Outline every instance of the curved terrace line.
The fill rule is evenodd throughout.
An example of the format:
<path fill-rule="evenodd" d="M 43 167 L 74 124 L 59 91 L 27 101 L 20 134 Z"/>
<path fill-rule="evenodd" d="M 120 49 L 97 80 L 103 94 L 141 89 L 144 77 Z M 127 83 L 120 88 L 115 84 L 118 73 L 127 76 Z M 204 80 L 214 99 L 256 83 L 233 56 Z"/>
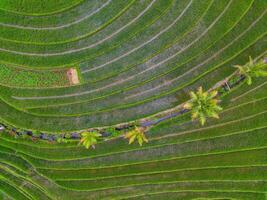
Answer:
<path fill-rule="evenodd" d="M 8 166 L 2 166 L 0 165 L 0 168 L 16 177 L 18 177 L 29 183 L 31 185 L 35 187 L 41 192 L 45 195 L 48 196 L 46 197 L 52 200 L 53 198 L 48 194 L 46 194 L 46 192 L 45 188 L 29 178 L 17 173 L 14 171 L 8 168 L 11 167 L 15 167 L 5 162 L 5 160 L 4 160 L 0 162 L 0 164 L 3 164 Z M 24 159 L 20 157 L 18 158 L 20 158 L 24 161 L 28 163 L 33 170 L 36 170 L 34 166 L 29 163 Z M 25 175 L 29 175 L 26 172 L 21 169 L 18 169 L 25 173 Z M 15 168 L 17 169 L 16 166 Z"/>
<path fill-rule="evenodd" d="M 226 112 L 227 111 L 232 110 L 241 106 L 243 106 L 248 104 L 255 103 L 255 102 L 260 101 L 265 99 L 267 98 L 262 98 L 264 99 L 259 99 L 256 101 L 251 101 L 244 104 L 244 103 L 240 105 L 234 106 L 229 108 L 222 112 Z"/>
<path fill-rule="evenodd" d="M 59 87 L 50 87 L 50 89 L 57 88 L 61 88 Z M 7 64 L 11 65 L 11 63 L 7 63 L 4 65 L 9 65 Z M 13 87 L 16 88 L 21 88 L 19 87 Z M 4 86 L 6 86 L 5 84 Z M 5 62 L 4 61 L 4 63 L 5 63 Z M 34 69 L 33 68 L 33 70 L 34 70 Z M 81 70 L 82 72 L 82 69 Z M 1 84 L 0 83 L 0 85 L 1 85 Z M 10 86 L 9 85 L 9 87 L 10 87 Z M 25 88 L 25 87 L 24 86 L 24 88 Z M 37 87 L 37 89 L 38 89 L 38 88 Z M 41 89 L 41 88 L 40 87 L 40 89 Z"/>
<path fill-rule="evenodd" d="M 158 63 L 153 65 L 145 70 L 138 73 L 125 79 L 112 83 L 103 87 L 88 91 L 78 93 L 62 95 L 63 96 L 58 96 L 38 97 L 21 97 L 13 96 L 11 97 L 17 100 L 29 100 L 34 99 L 32 100 L 49 99 L 63 98 L 68 97 L 79 96 L 92 93 L 95 92 L 101 91 L 102 90 L 113 86 L 119 84 L 123 83 L 127 81 L 131 80 L 137 76 L 153 69 L 165 63 L 178 55 L 190 47 L 208 32 L 217 22 L 228 9 L 229 8 L 231 3 L 232 3 L 232 0 L 228 3 L 228 4 L 224 9 L 223 11 L 213 22 L 202 34 L 187 46 L 182 49 L 171 56 L 162 61 Z"/>
<path fill-rule="evenodd" d="M 265 98 L 260 98 L 252 101 L 244 102 L 240 104 L 232 106 L 233 107 L 228 107 L 228 108 L 222 111 L 222 113 L 224 113 L 230 111 L 231 111 L 240 107 L 247 106 L 245 105 L 252 104 L 256 104 L 254 103 L 259 102 L 265 100 L 266 100 L 267 97 L 263 97 Z M 184 103 L 180 104 L 181 105 Z M 46 148 L 48 147 L 43 147 Z M 163 112 L 165 112 L 164 110 Z M 187 123 L 186 121 L 185 123 Z M 25 145 L 27 145 L 26 143 Z M 50 147 L 49 148 L 50 150 Z"/>
<path fill-rule="evenodd" d="M 144 187 L 149 186 L 168 185 L 172 184 L 189 183 L 225 183 L 229 183 L 229 184 L 234 182 L 235 183 L 253 183 L 253 184 L 261 182 L 259 183 L 266 183 L 266 181 L 264 180 L 193 180 L 189 181 L 167 181 L 161 182 L 147 183 L 133 184 L 125 186 L 111 187 L 101 188 L 89 190 L 84 190 L 82 191 L 95 192 L 103 192 L 107 190 L 113 189 L 114 190 L 121 190 L 126 189 L 130 187 Z M 228 199 L 231 200 L 238 200 L 236 199 Z M 122 200 L 121 198 L 120 200 Z"/>
<path fill-rule="evenodd" d="M 247 91 L 244 93 L 243 94 L 231 99 L 231 102 L 233 102 L 247 95 L 256 90 L 257 90 L 262 87 L 266 85 L 267 85 L 267 81 L 266 81 L 260 85 L 256 86 L 258 87 L 252 88 L 252 89 Z"/>
<path fill-rule="evenodd" d="M 143 173 L 133 174 L 129 174 L 114 176 L 99 177 L 93 178 L 75 179 L 62 180 L 58 180 L 58 182 L 80 181 L 82 182 L 83 181 L 89 182 L 99 180 L 110 180 L 120 178 L 132 178 L 149 175 L 155 175 L 156 176 L 160 174 L 170 174 L 178 172 L 195 171 L 199 171 L 213 169 L 217 170 L 220 169 L 227 169 L 246 168 L 259 168 L 263 167 L 266 168 L 267 166 L 266 164 L 262 164 L 264 165 L 246 165 L 228 166 L 218 166 L 210 167 L 192 168 L 179 169 L 160 171 L 150 171 Z"/>
<path fill-rule="evenodd" d="M 194 132 L 206 130 L 214 128 L 223 127 L 225 125 L 232 124 L 238 122 L 245 121 L 251 119 L 252 119 L 261 115 L 263 115 L 267 113 L 267 110 L 251 115 L 241 118 L 235 120 L 229 121 L 222 123 L 217 124 L 205 127 L 191 130 L 179 132 L 180 133 L 175 133 L 162 136 L 153 138 L 149 141 L 158 140 L 165 138 L 173 137 L 183 135 L 188 133 L 192 133 Z"/>
<path fill-rule="evenodd" d="M 192 155 L 181 155 L 177 154 L 175 157 L 161 158 L 159 159 L 155 158 L 152 160 L 145 160 L 140 162 L 126 163 L 121 164 L 119 163 L 112 163 L 112 165 L 98 166 L 100 167 L 94 166 L 96 167 L 88 167 L 88 169 L 86 165 L 83 165 L 83 167 L 79 166 L 78 168 L 73 167 L 69 167 L 69 166 L 63 169 L 61 169 L 60 165 L 55 166 L 51 165 L 44 166 L 37 166 L 36 169 L 38 170 L 45 171 L 43 170 L 52 171 L 63 172 L 64 174 L 64 171 L 76 171 L 83 170 L 90 171 L 99 172 L 103 170 L 111 170 L 115 169 L 118 172 L 117 170 L 124 168 L 131 167 L 137 167 L 140 171 L 142 165 L 143 166 L 148 164 L 149 165 L 157 165 L 157 163 L 172 162 L 176 161 L 181 162 L 184 160 L 192 160 L 196 159 L 198 160 L 202 158 L 206 159 L 209 156 L 213 156 L 220 157 L 225 155 L 229 156 L 229 154 L 243 154 L 247 152 L 253 152 L 262 151 L 266 152 L 267 148 L 266 146 L 257 146 L 256 148 L 240 149 L 236 149 L 231 151 L 219 152 L 211 152 L 207 153 L 203 152 L 197 152 L 196 154 Z M 65 161 L 63 160 L 64 161 L 59 161 L 63 166 Z M 77 159 L 78 160 L 73 160 L 69 162 L 81 161 Z M 33 157 L 30 159 L 34 160 L 37 159 Z M 209 138 L 210 140 L 214 140 L 214 138 Z M 44 158 L 42 161 L 47 162 Z M 26 156 L 30 157 L 32 156 L 28 155 Z M 198 141 L 193 141 L 196 142 L 200 142 Z M 182 143 L 185 144 L 187 143 Z M 194 143 L 189 143 L 192 144 Z M 109 163 L 104 163 L 107 164 Z"/>
<path fill-rule="evenodd" d="M 236 198 L 237 194 L 247 195 L 245 196 L 254 199 L 258 198 L 258 194 L 262 194 L 262 199 L 267 194 L 263 191 L 247 190 L 242 190 L 238 189 L 230 191 L 229 190 L 221 189 L 208 189 L 198 190 L 194 189 L 180 190 L 168 190 L 167 188 L 167 190 L 155 192 L 148 192 L 141 194 L 124 196 L 117 200 L 122 200 L 141 199 L 145 199 L 150 198 L 157 199 L 157 196 L 160 196 L 161 199 L 163 195 L 168 199 L 170 199 L 171 195 L 175 195 L 176 198 L 185 198 L 189 196 L 190 198 L 195 200 L 208 199 L 221 200 L 219 199 L 232 200 L 239 200 Z M 217 194 L 221 194 L 216 197 L 214 197 L 214 193 Z M 91 191 L 89 190 L 78 190 L 81 191 Z M 224 194 L 227 193 L 227 195 Z"/>
<path fill-rule="evenodd" d="M 92 71 L 102 68 L 107 65 L 119 60 L 124 57 L 127 56 L 143 47 L 148 44 L 152 42 L 152 41 L 156 39 L 171 28 L 183 17 L 185 13 L 189 8 L 192 4 L 193 0 L 191 0 L 189 3 L 180 15 L 166 28 L 162 30 L 157 34 L 153 37 L 144 43 L 122 55 L 111 60 L 101 65 L 97 66 L 93 68 L 82 71 L 82 73 L 86 73 Z"/>
<path fill-rule="evenodd" d="M 54 162 L 60 161 L 64 162 L 65 161 L 71 161 L 89 159 L 96 158 L 106 156 L 115 155 L 119 154 L 124 153 L 135 151 L 139 151 L 161 147 L 172 145 L 176 145 L 195 142 L 201 141 L 205 141 L 207 139 L 203 138 L 202 139 L 192 140 L 185 142 L 179 143 L 181 142 L 175 143 L 170 143 L 163 145 L 156 145 L 140 149 L 140 148 L 135 149 L 131 149 L 126 151 L 113 152 L 112 154 L 102 154 L 91 157 L 79 158 L 74 158 L 76 159 L 70 158 L 62 160 L 53 160 L 45 158 L 37 157 L 34 155 L 29 155 L 29 154 L 25 152 L 23 153 L 33 158 L 50 161 L 56 161 Z M 238 131 L 236 132 L 231 132 L 230 134 L 213 137 L 213 139 L 218 138 L 239 134 L 237 135 L 244 133 L 244 131 Z M 266 126 L 264 127 L 260 127 L 247 130 L 245 132 L 250 132 L 255 130 L 259 130 L 265 128 L 266 130 Z M 191 133 L 198 131 L 200 130 L 198 129 L 194 129 L 189 131 Z M 24 145 L 32 147 L 34 148 L 34 146 L 27 144 Z M 140 162 L 136 162 L 132 164 L 140 164 Z M 57 148 L 51 148 L 51 147 L 47 149 L 59 149 Z M 189 156 L 184 156 L 180 158 L 185 158 Z M 154 140 L 157 140 L 162 139 L 158 137 L 159 138 Z M 206 155 L 204 154 L 199 154 L 198 156 L 202 155 Z M 208 129 L 213 127 L 206 127 Z M 174 134 L 177 136 L 179 136 L 179 134 Z M 109 168 L 110 166 L 103 167 L 105 168 L 107 167 Z M 190 158 L 193 155 L 189 155 Z M 78 148 L 76 145 L 75 148 Z M 172 133 L 172 137 L 174 136 Z M 48 148 L 44 148 L 42 149 L 46 149 Z M 179 158 L 181 157 L 177 157 L 175 158 Z M 116 167 L 117 165 L 113 165 Z M 111 168 L 113 166 L 112 164 Z M 122 166 L 120 165 L 118 165 L 118 166 Z M 96 168 L 91 168 L 94 169 Z"/>
<path fill-rule="evenodd" d="M 82 35 L 67 39 L 68 40 L 56 41 L 45 42 L 35 41 L 35 42 L 23 40 L 17 40 L 9 39 L 1 37 L 0 38 L 1 41 L 14 43 L 17 44 L 41 46 L 60 45 L 75 42 L 85 39 L 91 36 L 100 31 L 104 30 L 104 26 L 105 27 L 109 25 L 125 13 L 136 1 L 137 0 L 130 0 L 130 2 L 118 12 L 117 13 L 116 15 L 111 18 L 105 23 L 100 26 L 96 29 L 90 32 L 88 32 Z M 11 63 L 9 64 L 13 64 L 15 63 Z M 28 67 L 30 66 L 25 66 Z"/>
<path fill-rule="evenodd" d="M 72 50 L 55 53 L 35 53 L 19 52 L 17 51 L 0 48 L 0 51 L 2 51 L 15 54 L 29 56 L 45 57 L 49 56 L 53 56 L 64 55 L 78 52 L 89 49 L 95 47 L 100 44 L 110 39 L 132 24 L 135 22 L 145 14 L 152 6 L 157 0 L 153 0 L 139 15 L 130 22 L 113 33 L 105 38 L 90 45 L 89 46 L 78 49 L 74 49 Z"/>
<path fill-rule="evenodd" d="M 1 8 L 0 9 L 1 10 L 5 12 L 7 12 L 19 15 L 30 16 L 34 16 L 32 17 L 39 16 L 47 16 L 56 14 L 61 13 L 65 11 L 69 10 L 79 5 L 84 1 L 86 0 L 81 0 L 79 1 L 78 1 L 74 4 L 59 10 L 56 10 L 52 12 L 42 13 L 35 13 L 19 12 L 15 11 Z"/>
<path fill-rule="evenodd" d="M 61 116 L 62 118 L 62 116 L 66 117 L 71 116 L 80 116 L 89 114 L 93 114 L 95 112 L 88 112 L 90 113 L 86 113 L 75 115 L 73 114 L 69 115 L 71 114 L 67 115 L 68 114 L 64 115 L 53 115 L 55 114 L 49 115 L 50 114 L 46 115 L 40 115 L 43 116 Z M 104 110 L 101 110 L 96 112 L 96 113 L 100 112 L 104 112 L 105 110 L 105 112 L 114 110 L 114 108 L 110 109 Z M 123 108 L 125 107 L 114 107 L 117 109 Z M 32 113 L 30 114 L 36 115 L 36 113 Z"/>
<path fill-rule="evenodd" d="M 101 167 L 94 168 L 96 167 L 90 168 L 80 168 L 83 170 L 98 170 L 114 168 L 131 166 L 138 165 L 140 165 L 152 163 L 176 160 L 189 159 L 204 157 L 206 156 L 213 155 L 219 156 L 223 154 L 240 153 L 244 152 L 244 151 L 263 150 L 267 149 L 266 148 L 265 146 L 263 147 L 252 148 L 246 149 L 237 149 L 233 151 L 221 152 L 214 152 L 206 154 L 207 153 L 200 153 L 192 155 L 186 155 L 170 158 L 158 160 L 154 160 L 131 163 L 132 164 L 114 165 L 113 165 Z M 40 159 L 44 161 L 48 161 L 46 159 L 42 158 L 37 158 L 31 155 L 25 154 L 33 159 Z M 42 168 L 38 167 L 35 169 L 40 169 L 57 170 L 57 168 Z M 63 160 L 54 160 L 56 161 L 51 161 L 54 162 L 66 162 Z M 71 160 L 67 160 L 74 162 L 79 160 L 81 159 L 73 159 Z M 76 170 L 76 168 L 69 168 L 65 170 Z M 215 138 L 211 138 L 209 139 L 213 139 Z M 192 142 L 196 142 L 198 141 L 194 141 Z M 184 144 L 186 143 L 181 143 Z"/>
<path fill-rule="evenodd" d="M 30 196 L 29 193 L 24 191 L 24 190 L 18 187 L 19 186 L 15 187 L 12 183 L 12 182 L 5 178 L 2 178 L 2 175 L 0 175 L 1 178 L 0 181 L 3 182 L 11 187 L 12 189 L 16 191 L 17 194 L 18 192 L 21 197 L 22 195 L 24 199 L 29 200 L 34 199 L 31 194 Z M 9 197 L 13 197 L 10 199 L 13 199 L 14 196 L 11 196 L 9 193 L 8 195 Z M 2 190 L 0 186 L 0 191 L 2 191 Z M 0 185 L 1 186 L 2 186 L 2 184 Z M 14 191 L 13 192 L 14 194 Z M 6 192 L 5 193 L 6 195 Z"/>
<path fill-rule="evenodd" d="M 260 17 L 256 20 L 241 34 L 236 38 L 229 43 L 223 48 L 221 49 L 212 56 L 207 59 L 203 62 L 197 65 L 181 75 L 171 80 L 167 81 L 162 84 L 158 85 L 157 87 L 153 88 L 150 89 L 134 95 L 128 97 L 128 98 L 132 98 L 138 96 L 139 96 L 148 92 L 150 92 L 163 87 L 169 85 L 175 81 L 179 80 L 179 79 L 188 74 L 199 68 L 208 62 L 216 57 L 226 49 L 239 39 L 251 29 L 266 13 L 267 9 L 266 11 L 264 11 Z"/>
<path fill-rule="evenodd" d="M 201 153 L 197 152 L 196 154 L 190 155 L 175 156 L 170 158 L 164 158 L 159 160 L 155 158 L 156 159 L 150 160 L 145 160 L 140 162 L 132 163 L 117 164 L 101 166 L 97 167 L 89 167 L 89 168 L 82 166 L 84 167 L 77 167 L 79 168 L 73 167 L 66 167 L 63 169 L 58 166 L 56 168 L 53 166 L 48 165 L 46 166 L 38 166 L 37 165 L 36 170 L 40 170 L 45 171 L 43 170 L 52 171 L 62 171 L 60 172 L 69 171 L 90 170 L 94 171 L 98 171 L 114 169 L 118 170 L 119 169 L 129 167 L 138 167 L 143 166 L 147 164 L 152 165 L 150 164 L 155 164 L 165 162 L 171 162 L 176 161 L 180 162 L 183 160 L 187 160 L 187 159 L 191 160 L 196 159 L 206 158 L 209 156 L 214 156 L 219 157 L 223 155 L 225 155 L 229 156 L 229 154 L 243 154 L 244 152 L 265 151 L 267 150 L 267 149 L 266 145 L 262 147 L 243 149 L 238 149 L 230 151 L 221 152 L 217 152 Z M 29 155 L 26 156 L 31 157 L 32 160 L 37 159 Z M 80 160 L 78 159 L 74 159 L 73 162 L 78 161 Z M 62 163 L 66 162 L 63 160 L 62 161 L 58 161 Z M 45 159 L 41 159 L 42 161 L 46 161 Z M 211 137 L 210 137 L 209 139 L 215 139 Z M 198 141 L 192 141 L 195 142 L 200 142 Z M 185 144 L 187 143 L 182 143 Z"/>
<path fill-rule="evenodd" d="M 125 98 L 126 99 L 134 98 L 134 97 L 142 95 L 140 94 L 143 93 L 141 94 L 147 93 L 156 89 L 160 88 L 160 87 L 165 85 L 160 85 L 154 88 L 149 89 L 140 93 L 134 94 Z M 265 52 L 256 58 L 254 59 L 256 60 L 263 56 L 264 54 L 265 56 L 266 50 Z M 172 80 L 168 81 L 165 81 L 164 84 L 170 84 L 170 81 L 174 81 Z M 266 82 L 265 84 L 267 84 Z M 261 87 L 260 85 L 259 87 Z M 243 96 L 242 94 L 241 96 Z M 258 90 L 258 87 L 257 88 Z"/>
<path fill-rule="evenodd" d="M 186 141 L 171 143 L 166 143 L 162 145 L 155 145 L 147 147 L 141 148 L 136 148 L 120 151 L 109 153 L 101 154 L 97 154 L 92 157 L 65 158 L 63 159 L 49 159 L 51 158 L 37 156 L 28 152 L 23 151 L 19 150 L 18 151 L 23 154 L 34 159 L 51 162 L 65 162 L 84 161 L 90 159 L 100 158 L 112 156 L 127 153 L 133 153 L 139 151 L 148 150 L 167 147 L 167 146 L 178 145 L 184 145 L 188 143 L 191 143 L 207 141 L 207 138 L 202 138 L 198 139 L 194 139 Z M 196 155 L 191 155 L 177 156 L 172 158 L 157 160 L 150 160 L 143 162 L 144 161 L 138 162 L 134 162 L 130 164 L 121 164 L 105 165 L 104 167 L 100 167 L 82 168 L 83 169 L 91 169 L 95 170 L 117 167 L 122 167 L 126 165 L 137 165 L 145 163 L 154 163 L 155 161 L 159 162 L 167 160 L 171 160 L 184 159 L 195 157 L 199 157 L 203 156 L 212 155 L 223 154 L 220 152 L 212 152 L 207 154 L 202 152 Z M 244 133 L 252 133 L 256 130 L 266 129 L 266 126 L 262 127 L 259 127 L 242 131 L 235 131 L 224 135 L 220 135 L 213 137 L 208 138 L 210 139 L 218 139 L 227 137 L 235 135 L 240 135 Z M 255 146 L 257 147 L 243 149 L 243 148 L 232 151 L 227 151 L 227 153 L 240 152 L 245 151 L 249 151 L 257 149 L 266 149 L 267 146 Z M 80 148 L 76 146 L 66 147 L 48 148 L 40 147 L 44 150 L 57 150 L 65 148 L 65 149 Z M 201 131 L 200 129 L 194 129 L 187 132 L 186 134 Z M 162 135 L 159 137 L 151 138 L 150 141 L 157 140 L 161 140 Z M 22 144 L 25 146 L 32 148 L 36 148 L 35 146 L 28 144 Z M 179 133 L 172 133 L 170 137 L 179 136 Z M 213 128 L 213 126 L 204 127 L 206 131 Z M 24 155 L 21 159 L 25 160 Z M 9 142 L 14 143 L 13 140 Z M 55 169 L 53 168 L 47 168 L 50 169 Z M 166 137 L 169 135 L 165 135 Z"/>
<path fill-rule="evenodd" d="M 9 27 L 13 28 L 29 30 L 55 30 L 59 29 L 66 28 L 79 23 L 87 19 L 96 14 L 104 8 L 109 4 L 110 4 L 112 0 L 109 0 L 106 2 L 100 7 L 88 15 L 76 21 L 72 22 L 68 24 L 60 25 L 62 26 L 50 27 L 43 27 L 45 28 L 37 27 L 31 27 L 16 25 L 1 23 L 0 24 L 1 25 L 5 27 Z"/>
<path fill-rule="evenodd" d="M 31 159 L 37 159 L 45 161 L 57 162 L 74 161 L 80 161 L 90 159 L 101 158 L 111 156 L 139 151 L 155 149 L 173 145 L 183 145 L 189 143 L 202 142 L 208 140 L 205 138 L 198 139 L 193 139 L 185 141 L 178 141 L 169 143 L 152 145 L 141 148 L 137 148 L 129 149 L 121 151 L 117 151 L 110 153 L 101 154 L 96 154 L 92 156 L 88 157 L 69 158 L 59 159 L 49 159 L 51 158 L 37 156 L 33 154 L 29 154 L 29 152 L 22 151 L 18 149 L 19 152 L 27 156 L 31 157 Z M 267 125 L 263 127 L 259 127 L 250 129 L 243 131 L 236 131 L 228 133 L 224 135 L 219 135 L 211 137 L 210 139 L 225 138 L 234 135 L 239 135 L 244 133 L 248 133 L 252 132 L 256 130 L 267 129 Z M 39 147 L 43 150 L 56 150 L 69 149 L 67 150 L 82 148 L 76 145 L 75 146 L 61 147 Z M 194 155 L 187 155 L 185 156 L 180 156 L 166 159 L 158 160 L 147 161 L 144 163 L 148 163 L 156 161 L 160 161 L 177 159 L 181 159 L 195 157 Z M 107 165 L 103 167 L 99 167 L 85 168 L 83 169 L 97 169 L 117 167 L 125 166 L 125 164 L 114 165 Z M 36 146 L 29 144 L 24 143 L 20 143 L 3 139 L 3 140 L 15 145 L 19 144 L 31 148 L 36 148 Z M 186 132 L 186 134 L 201 131 L 200 129 L 193 129 Z M 162 136 L 158 137 L 154 137 L 150 138 L 150 141 L 156 140 L 160 140 Z M 145 162 L 134 162 L 129 165 L 137 165 L 142 164 Z M 241 151 L 254 150 L 254 148 L 250 149 L 239 149 L 235 151 Z M 205 153 L 201 153 L 195 156 L 199 157 L 208 155 Z M 211 126 L 205 127 L 205 131 L 213 128 L 213 125 Z M 180 136 L 176 133 L 172 133 L 170 137 Z M 22 156 L 18 156 L 23 160 L 28 161 Z M 216 124 L 219 125 L 224 126 L 225 122 L 220 124 Z M 258 149 L 267 148 L 266 146 L 262 147 Z M 227 123 L 232 123 L 232 121 L 228 121 Z M 216 153 L 208 153 L 211 154 L 218 154 Z M 226 153 L 232 153 L 231 151 Z M 238 120 L 235 120 L 235 124 L 236 122 Z M 167 134 L 163 136 L 168 136 Z M 239 120 L 242 121 L 242 119 Z"/>
<path fill-rule="evenodd" d="M 57 178 L 53 177 L 53 180 L 62 182 L 69 181 L 93 181 L 97 180 L 114 179 L 125 177 L 128 178 L 134 176 L 132 177 L 147 175 L 154 175 L 166 173 L 171 173 L 189 171 L 199 171 L 209 169 L 217 169 L 215 170 L 222 168 L 238 168 L 243 167 L 241 168 L 254 167 L 267 167 L 267 165 L 265 164 L 258 164 L 248 163 L 250 164 L 245 164 L 239 165 L 241 164 L 229 165 L 219 165 L 219 164 L 215 166 L 210 165 L 198 167 L 182 168 L 177 168 L 173 170 L 164 169 L 164 170 L 161 169 L 157 170 L 141 172 L 136 172 L 138 173 L 133 172 L 125 174 L 119 175 L 111 175 L 105 174 L 102 176 L 98 176 L 90 178 L 83 178 L 85 177 L 77 178 L 64 178 L 66 177 L 61 178 Z M 46 175 L 47 175 L 47 173 L 43 173 Z M 52 177 L 50 176 L 48 175 L 48 177 Z"/>
<path fill-rule="evenodd" d="M 221 112 L 221 114 L 227 112 L 232 111 L 241 107 L 247 106 L 249 104 L 256 104 L 254 103 L 266 100 L 267 97 L 263 98 L 262 98 L 251 101 L 245 102 L 241 104 L 236 105 L 229 107 Z M 194 129 L 186 131 L 186 133 L 192 133 L 196 131 L 198 131 L 204 129 L 209 129 L 213 127 L 214 125 L 210 126 L 208 126 L 198 129 Z M 216 124 L 216 126 L 218 125 L 222 126 L 228 124 L 230 122 L 237 122 L 242 121 L 242 118 L 237 120 L 225 122 L 218 124 Z M 54 149 L 49 146 L 44 146 L 39 148 L 50 149 Z M 12 143 L 16 143 L 16 142 L 8 140 L 9 139 L 1 138 L 4 140 Z M 67 148 L 79 148 L 76 146 L 70 146 Z M 23 145 L 29 146 L 33 146 L 28 144 L 26 144 L 28 143 L 23 143 Z M 159 137 L 153 137 L 149 140 L 153 140 Z M 191 121 L 186 121 L 185 124 L 189 122 Z M 264 127 L 260 127 L 262 128 L 266 128 L 266 126 Z M 265 110 L 264 113 L 266 112 Z M 252 130 L 254 130 L 253 128 Z"/>

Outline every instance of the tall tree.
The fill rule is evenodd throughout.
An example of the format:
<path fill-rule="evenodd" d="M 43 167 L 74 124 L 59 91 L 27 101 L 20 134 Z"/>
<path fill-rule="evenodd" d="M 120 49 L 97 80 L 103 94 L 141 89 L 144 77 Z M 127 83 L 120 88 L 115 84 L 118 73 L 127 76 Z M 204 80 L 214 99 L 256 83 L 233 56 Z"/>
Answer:
<path fill-rule="evenodd" d="M 258 62 L 255 63 L 251 57 L 249 57 L 249 61 L 246 65 L 240 66 L 242 65 L 235 65 L 235 67 L 239 70 L 239 74 L 244 75 L 246 77 L 247 83 L 249 86 L 250 84 L 251 86 L 253 77 L 267 77 L 267 64 L 266 60 L 263 60 L 263 59 Z"/>
<path fill-rule="evenodd" d="M 137 141 L 141 147 L 145 141 L 147 144 L 148 140 L 145 135 L 144 133 L 144 129 L 142 128 L 134 127 L 136 128 L 132 130 L 125 134 L 125 138 L 129 140 L 129 144 L 133 143 L 136 139 Z"/>
<path fill-rule="evenodd" d="M 81 144 L 87 148 L 88 150 L 90 147 L 94 148 L 98 141 L 98 138 L 102 135 L 96 131 L 86 132 L 88 131 L 84 132 L 80 135 L 82 136 L 80 141 L 80 145 Z"/>
<path fill-rule="evenodd" d="M 219 102 L 217 98 L 216 100 L 217 92 L 217 91 L 208 92 L 204 92 L 202 87 L 199 87 L 196 93 L 192 91 L 190 92 L 191 100 L 184 105 L 185 110 L 186 109 L 190 109 L 192 113 L 192 118 L 193 120 L 197 119 L 200 121 L 201 125 L 204 125 L 208 117 L 219 118 L 218 112 L 222 110 L 222 109 L 218 104 Z"/>

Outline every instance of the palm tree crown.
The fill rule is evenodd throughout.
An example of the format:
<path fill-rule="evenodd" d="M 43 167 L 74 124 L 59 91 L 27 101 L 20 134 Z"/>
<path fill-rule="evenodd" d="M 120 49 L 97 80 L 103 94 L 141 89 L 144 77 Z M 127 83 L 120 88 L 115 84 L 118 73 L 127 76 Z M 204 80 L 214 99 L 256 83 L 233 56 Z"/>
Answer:
<path fill-rule="evenodd" d="M 91 131 L 93 132 L 84 132 L 81 134 L 82 138 L 81 136 L 80 144 L 84 145 L 88 150 L 91 146 L 94 148 L 95 148 L 95 144 L 97 144 L 97 140 L 101 135 L 101 134 L 95 131 Z"/>
<path fill-rule="evenodd" d="M 183 106 L 185 107 L 183 108 L 192 110 L 192 120 L 199 119 L 201 125 L 204 125 L 207 117 L 219 118 L 218 112 L 222 110 L 222 108 L 218 105 L 219 101 L 216 99 L 217 93 L 217 91 L 207 92 L 203 92 L 203 91 L 202 87 L 199 87 L 198 91 L 196 93 L 191 91 L 190 94 L 191 98 L 192 99 Z"/>
<path fill-rule="evenodd" d="M 256 63 L 255 64 L 253 60 L 250 56 L 249 60 L 250 59 L 249 63 L 243 66 L 239 65 L 235 65 L 236 68 L 238 68 L 240 74 L 245 76 L 247 80 L 247 84 L 250 85 L 252 84 L 252 78 L 255 77 L 267 77 L 267 65 L 266 61 L 262 60 Z"/>
<path fill-rule="evenodd" d="M 144 129 L 136 127 L 134 128 L 136 129 L 129 131 L 130 132 L 126 133 L 125 138 L 128 139 L 129 139 L 129 144 L 133 143 L 137 138 L 137 140 L 140 146 L 142 146 L 143 142 L 146 142 L 147 144 L 148 141 L 144 133 Z"/>

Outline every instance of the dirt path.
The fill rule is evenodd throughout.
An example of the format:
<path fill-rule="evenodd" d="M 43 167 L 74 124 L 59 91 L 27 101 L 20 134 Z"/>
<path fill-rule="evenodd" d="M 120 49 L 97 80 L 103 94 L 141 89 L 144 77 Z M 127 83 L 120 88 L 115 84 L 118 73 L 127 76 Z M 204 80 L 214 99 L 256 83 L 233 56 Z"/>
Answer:
<path fill-rule="evenodd" d="M 80 83 L 78 74 L 77 69 L 73 68 L 71 68 L 67 71 L 67 75 L 71 85 L 76 85 Z"/>

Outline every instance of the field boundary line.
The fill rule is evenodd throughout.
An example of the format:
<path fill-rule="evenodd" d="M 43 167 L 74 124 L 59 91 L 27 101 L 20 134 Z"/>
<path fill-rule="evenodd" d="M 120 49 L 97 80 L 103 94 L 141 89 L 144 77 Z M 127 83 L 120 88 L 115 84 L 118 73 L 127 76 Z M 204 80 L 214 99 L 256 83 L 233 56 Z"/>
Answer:
<path fill-rule="evenodd" d="M 89 18 L 97 13 L 108 5 L 112 0 L 107 0 L 104 4 L 88 15 L 87 15 L 84 17 L 73 22 L 59 26 L 55 27 L 31 27 L 16 25 L 1 23 L 0 21 L 0 25 L 6 27 L 8 27 L 20 29 L 31 30 L 53 30 L 60 29 L 72 26 L 73 25 L 77 24 Z M 85 0 L 80 0 L 83 1 Z"/>

